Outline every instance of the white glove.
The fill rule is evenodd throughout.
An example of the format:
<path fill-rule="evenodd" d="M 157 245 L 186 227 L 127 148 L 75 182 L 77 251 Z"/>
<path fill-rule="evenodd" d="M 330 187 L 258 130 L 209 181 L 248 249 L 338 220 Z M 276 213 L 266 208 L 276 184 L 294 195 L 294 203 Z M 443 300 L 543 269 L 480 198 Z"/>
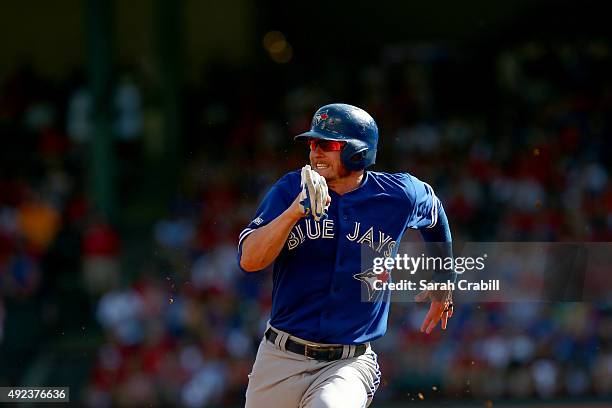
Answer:
<path fill-rule="evenodd" d="M 301 187 L 302 189 L 299 200 L 300 207 L 303 211 L 306 217 L 312 216 L 316 222 L 327 217 L 326 212 L 329 206 L 328 201 L 328 187 L 325 178 L 318 174 L 316 171 L 312 170 L 310 165 L 307 165 L 302 168 L 301 175 Z"/>

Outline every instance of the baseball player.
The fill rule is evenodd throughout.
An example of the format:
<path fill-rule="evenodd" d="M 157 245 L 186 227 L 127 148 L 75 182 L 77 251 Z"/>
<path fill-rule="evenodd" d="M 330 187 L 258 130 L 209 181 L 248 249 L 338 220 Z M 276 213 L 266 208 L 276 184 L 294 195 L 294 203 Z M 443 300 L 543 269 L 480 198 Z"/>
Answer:
<path fill-rule="evenodd" d="M 426 242 L 451 242 L 451 236 L 448 221 L 441 203 L 429 185 L 407 173 L 392 174 L 364 170 L 375 162 L 378 138 L 378 128 L 373 118 L 365 111 L 354 106 L 336 103 L 321 107 L 314 115 L 310 130 L 295 137 L 308 142 L 310 164 L 283 176 L 269 191 L 261 203 L 252 222 L 239 234 L 238 261 L 244 272 L 257 272 L 273 263 L 273 301 L 270 319 L 258 350 L 246 393 L 246 408 L 288 407 L 340 407 L 355 408 L 368 406 L 380 382 L 381 374 L 370 342 L 385 334 L 389 310 L 389 293 L 370 302 L 361 300 L 361 286 L 364 282 L 359 248 L 366 246 L 385 257 L 393 257 L 406 229 L 419 229 Z M 430 308 L 420 330 L 430 334 L 439 322 L 444 330 L 453 312 L 450 293 L 442 292 L 420 292 L 417 301 L 431 300 Z"/>

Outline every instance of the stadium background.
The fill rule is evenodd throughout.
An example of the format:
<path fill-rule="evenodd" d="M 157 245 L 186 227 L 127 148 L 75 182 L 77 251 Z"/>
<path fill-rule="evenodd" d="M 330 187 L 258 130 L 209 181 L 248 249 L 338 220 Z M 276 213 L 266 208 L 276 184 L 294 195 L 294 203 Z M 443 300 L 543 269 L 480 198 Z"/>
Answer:
<path fill-rule="evenodd" d="M 237 234 L 251 218 L 259 198 L 278 176 L 305 163 L 306 147 L 293 144 L 291 136 L 307 127 L 315 107 L 335 100 L 359 105 L 375 116 L 382 134 L 376 170 L 408 171 L 433 184 L 446 206 L 455 240 L 502 241 L 612 241 L 611 133 L 612 129 L 612 49 L 605 15 L 594 2 L 526 1 L 415 4 L 331 2 L 327 3 L 231 0 L 222 3 L 162 0 L 119 2 L 65 0 L 60 2 L 9 2 L 0 14 L 0 303 L 0 385 L 69 385 L 73 400 L 90 406 L 131 405 L 240 406 L 253 358 L 270 305 L 270 273 L 246 277 L 235 266 Z M 610 303 L 543 303 L 461 304 L 446 333 L 424 336 L 417 332 L 425 310 L 414 305 L 393 305 L 388 334 L 375 344 L 384 376 L 373 407 L 417 405 L 442 406 L 551 405 L 606 405 L 612 395 L 612 309 Z"/>

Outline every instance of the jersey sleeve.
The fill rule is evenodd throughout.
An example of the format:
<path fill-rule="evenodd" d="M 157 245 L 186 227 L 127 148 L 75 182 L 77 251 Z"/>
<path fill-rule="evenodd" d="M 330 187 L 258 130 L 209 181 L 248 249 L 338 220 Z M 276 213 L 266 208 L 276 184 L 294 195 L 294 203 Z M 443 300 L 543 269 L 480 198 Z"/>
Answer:
<path fill-rule="evenodd" d="M 438 222 L 441 205 L 440 201 L 434 192 L 432 187 L 428 184 L 411 175 L 408 175 L 407 190 L 407 195 L 411 198 L 413 205 L 413 210 L 407 224 L 408 228 L 416 229 L 429 228 L 434 228 Z"/>
<path fill-rule="evenodd" d="M 253 232 L 257 229 L 266 225 L 283 213 L 290 205 L 297 194 L 297 191 L 292 199 L 291 195 L 293 188 L 290 175 L 287 175 L 275 183 L 266 194 L 260 204 L 255 214 L 255 218 L 242 230 L 239 236 L 237 259 L 239 267 L 242 253 L 242 245 L 245 239 Z"/>

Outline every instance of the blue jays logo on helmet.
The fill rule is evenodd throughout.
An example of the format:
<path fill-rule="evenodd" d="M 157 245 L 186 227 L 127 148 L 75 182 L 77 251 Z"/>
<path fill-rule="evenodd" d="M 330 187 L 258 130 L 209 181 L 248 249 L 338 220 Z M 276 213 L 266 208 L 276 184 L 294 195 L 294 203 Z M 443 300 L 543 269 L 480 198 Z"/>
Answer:
<path fill-rule="evenodd" d="M 339 103 L 335 103 L 319 108 L 313 117 L 310 130 L 295 137 L 295 140 L 305 140 L 311 138 L 341 141 L 345 141 L 346 145 L 341 152 L 341 162 L 350 170 L 361 170 L 375 163 L 378 138 L 378 128 L 373 118 L 364 110 L 355 106 Z"/>
<path fill-rule="evenodd" d="M 312 127 L 316 127 L 317 126 L 323 121 L 327 120 L 329 117 L 326 110 L 323 112 L 317 112 L 314 116 L 312 122 Z"/>

